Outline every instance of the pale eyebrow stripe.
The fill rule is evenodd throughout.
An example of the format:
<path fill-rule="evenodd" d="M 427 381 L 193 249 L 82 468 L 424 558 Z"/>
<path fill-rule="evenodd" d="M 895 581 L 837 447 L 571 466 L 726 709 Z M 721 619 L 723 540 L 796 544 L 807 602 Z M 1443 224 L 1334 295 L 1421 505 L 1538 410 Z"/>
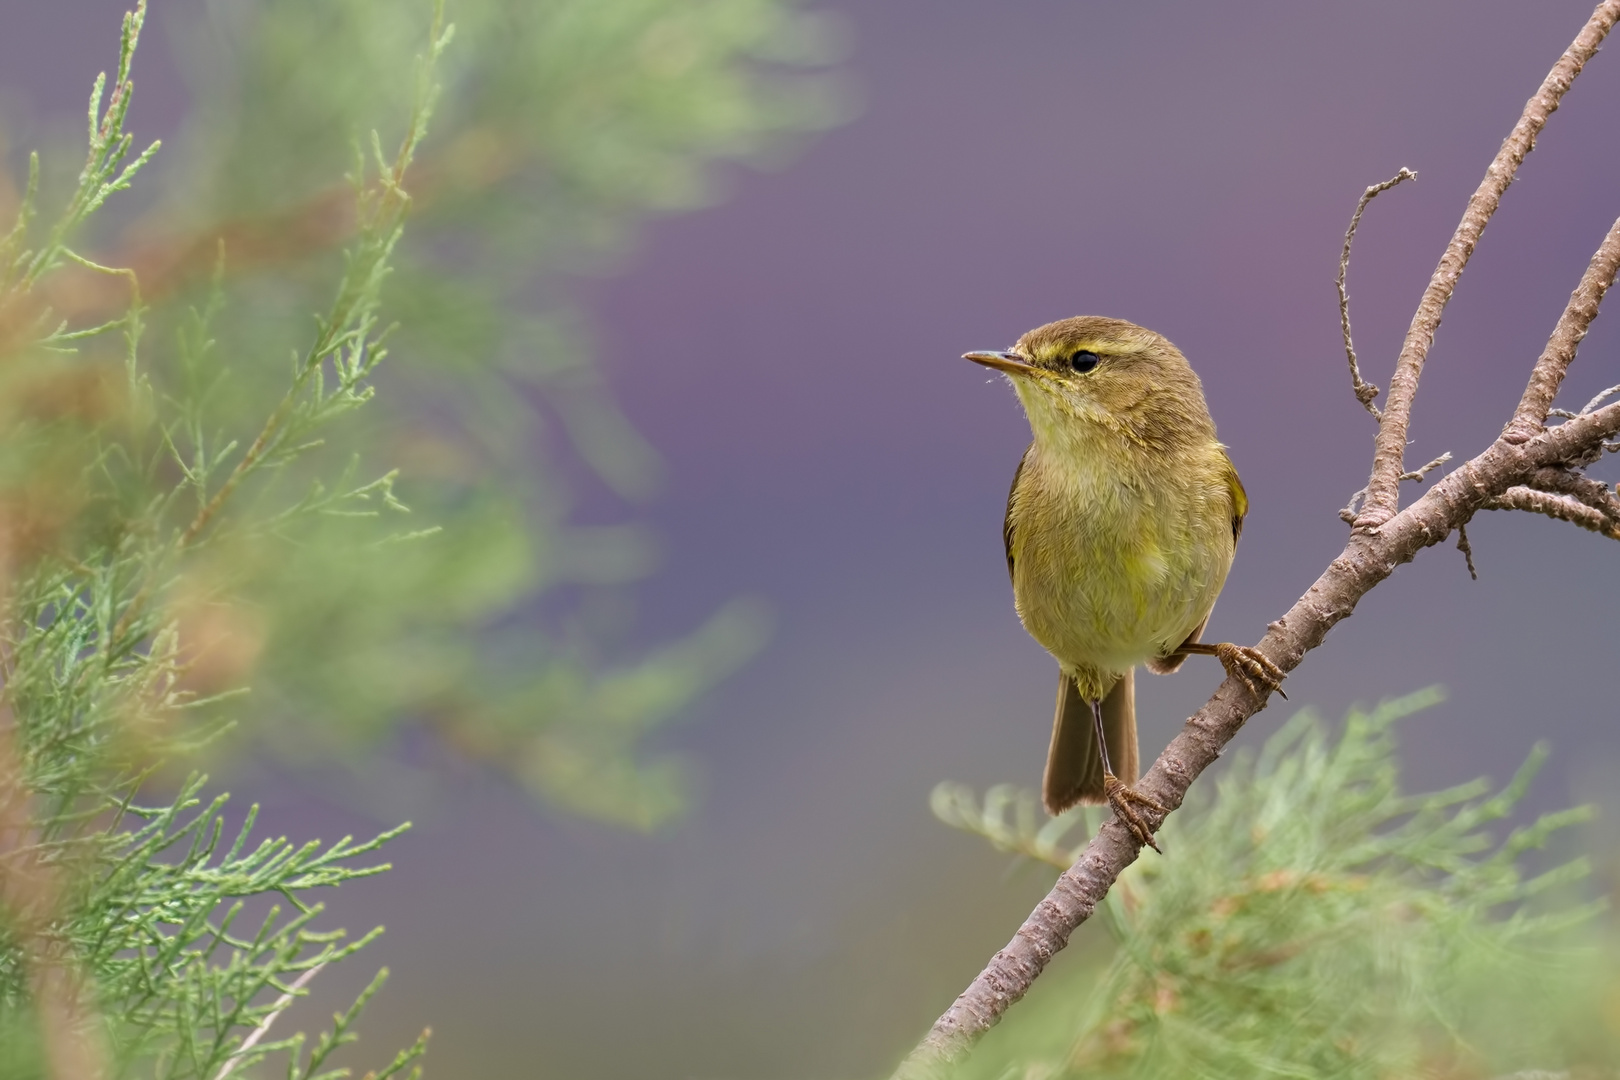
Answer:
<path fill-rule="evenodd" d="M 1120 341 L 1111 339 L 1091 339 L 1075 343 L 1074 350 L 1095 352 L 1100 355 L 1125 355 L 1143 352 L 1149 347 L 1147 342 Z"/>

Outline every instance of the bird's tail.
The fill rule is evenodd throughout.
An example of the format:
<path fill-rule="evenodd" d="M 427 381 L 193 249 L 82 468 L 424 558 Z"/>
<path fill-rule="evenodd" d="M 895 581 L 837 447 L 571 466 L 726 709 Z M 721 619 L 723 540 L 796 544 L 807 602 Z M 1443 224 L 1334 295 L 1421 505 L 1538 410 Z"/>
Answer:
<path fill-rule="evenodd" d="M 1060 676 L 1052 738 L 1043 783 L 1043 800 L 1049 813 L 1055 815 L 1076 804 L 1105 804 L 1103 761 L 1097 743 L 1090 703 L 1082 697 L 1072 677 L 1065 673 Z M 1138 776 L 1139 754 L 1135 715 L 1133 671 L 1127 671 L 1104 698 L 1101 708 L 1104 733 L 1114 774 L 1127 785 L 1134 783 Z"/>

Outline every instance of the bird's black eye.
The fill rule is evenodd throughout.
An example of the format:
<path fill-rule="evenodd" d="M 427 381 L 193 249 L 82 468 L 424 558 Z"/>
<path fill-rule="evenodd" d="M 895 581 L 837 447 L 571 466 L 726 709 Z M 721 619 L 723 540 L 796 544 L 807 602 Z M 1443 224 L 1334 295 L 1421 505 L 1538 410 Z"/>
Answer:
<path fill-rule="evenodd" d="M 1079 373 L 1087 373 L 1094 369 L 1100 361 L 1100 357 L 1094 352 L 1081 350 L 1072 354 L 1068 360 L 1073 370 Z"/>

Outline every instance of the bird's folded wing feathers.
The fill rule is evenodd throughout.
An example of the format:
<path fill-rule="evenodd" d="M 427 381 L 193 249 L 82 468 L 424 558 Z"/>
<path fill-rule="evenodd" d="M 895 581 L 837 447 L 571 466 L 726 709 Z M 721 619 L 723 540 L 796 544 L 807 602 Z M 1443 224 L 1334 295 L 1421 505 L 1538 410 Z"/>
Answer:
<path fill-rule="evenodd" d="M 1013 514 L 1013 505 L 1021 475 L 1034 444 L 1032 443 L 1026 449 L 1021 457 L 1013 478 L 1008 497 L 1003 526 L 1003 536 L 1009 579 L 1014 579 L 1014 560 L 1015 524 Z"/>
<path fill-rule="evenodd" d="M 1232 524 L 1234 544 L 1241 535 L 1244 519 L 1248 511 L 1248 497 L 1233 463 L 1223 449 L 1222 456 L 1225 466 L 1224 475 L 1232 503 Z"/>

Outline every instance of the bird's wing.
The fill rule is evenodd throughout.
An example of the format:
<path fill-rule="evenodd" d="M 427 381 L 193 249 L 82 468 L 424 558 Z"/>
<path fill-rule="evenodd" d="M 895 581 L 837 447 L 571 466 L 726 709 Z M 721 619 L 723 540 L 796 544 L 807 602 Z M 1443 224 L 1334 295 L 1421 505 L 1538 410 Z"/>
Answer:
<path fill-rule="evenodd" d="M 1224 474 L 1232 504 L 1231 513 L 1231 522 L 1235 544 L 1241 534 L 1244 520 L 1248 510 L 1249 504 L 1245 489 L 1229 456 L 1223 450 L 1222 455 L 1225 465 Z"/>
<path fill-rule="evenodd" d="M 1005 554 L 1010 581 L 1014 576 L 1014 548 L 1015 526 L 1013 515 L 1013 503 L 1024 466 L 1033 447 L 1033 441 L 1021 457 L 1013 478 L 1009 492 L 1007 506 L 1004 517 L 1003 532 Z"/>
<path fill-rule="evenodd" d="M 1247 495 L 1234 466 L 1223 450 L 1222 455 L 1225 467 L 1223 471 L 1231 502 L 1231 525 L 1235 544 L 1241 533 L 1248 506 Z M 1185 660 L 1188 654 L 1180 650 L 1187 645 L 1198 643 L 1209 619 L 1207 611 L 1202 621 L 1191 631 L 1177 650 L 1160 657 L 1149 658 L 1145 663 L 1148 669 L 1155 674 L 1169 674 L 1177 670 Z"/>

